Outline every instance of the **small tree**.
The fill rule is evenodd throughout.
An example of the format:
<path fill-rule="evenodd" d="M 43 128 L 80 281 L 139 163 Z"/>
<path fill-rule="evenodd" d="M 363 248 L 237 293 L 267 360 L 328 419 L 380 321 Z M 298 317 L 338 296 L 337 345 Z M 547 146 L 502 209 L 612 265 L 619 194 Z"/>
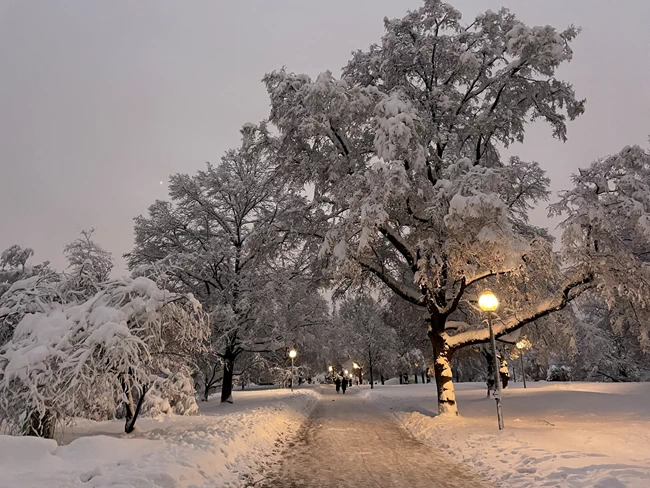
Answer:
<path fill-rule="evenodd" d="M 63 253 L 68 263 L 69 275 L 67 279 L 67 288 L 86 298 L 92 296 L 100 290 L 100 284 L 107 281 L 114 265 L 111 253 L 104 249 L 92 239 L 95 228 L 81 230 L 81 236 L 65 246 Z"/>

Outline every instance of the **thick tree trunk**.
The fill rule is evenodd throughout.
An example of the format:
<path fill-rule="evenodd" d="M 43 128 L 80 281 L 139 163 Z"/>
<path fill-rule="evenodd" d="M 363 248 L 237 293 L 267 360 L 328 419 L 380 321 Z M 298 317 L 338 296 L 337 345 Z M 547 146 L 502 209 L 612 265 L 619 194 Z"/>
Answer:
<path fill-rule="evenodd" d="M 414 373 L 414 381 L 416 385 L 418 382 L 418 378 L 417 373 Z"/>
<path fill-rule="evenodd" d="M 429 333 L 433 349 L 434 357 L 434 370 L 437 389 L 439 414 L 442 415 L 458 415 L 457 407 L 453 382 L 453 376 L 451 366 L 451 359 L 453 351 L 445 342 L 444 338 L 434 332 Z"/>
<path fill-rule="evenodd" d="M 232 388 L 234 368 L 234 358 L 230 355 L 228 353 L 224 359 L 224 365 L 222 382 L 221 399 L 221 403 L 233 403 L 232 394 Z"/>
<path fill-rule="evenodd" d="M 374 384 L 373 369 L 372 362 L 370 365 L 370 381 L 371 389 L 374 389 Z"/>
<path fill-rule="evenodd" d="M 382 385 L 386 384 L 385 383 L 385 381 L 383 373 L 381 373 L 380 376 L 380 380 Z"/>
<path fill-rule="evenodd" d="M 399 377 L 399 384 L 402 385 L 403 383 L 403 376 L 400 372 Z"/>

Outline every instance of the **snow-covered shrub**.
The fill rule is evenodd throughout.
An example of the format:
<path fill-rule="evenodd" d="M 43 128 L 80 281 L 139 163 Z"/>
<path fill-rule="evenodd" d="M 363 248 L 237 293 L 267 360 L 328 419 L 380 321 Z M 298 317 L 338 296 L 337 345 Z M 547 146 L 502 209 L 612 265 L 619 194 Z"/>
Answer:
<path fill-rule="evenodd" d="M 192 355 L 202 348 L 208 332 L 201 309 L 192 298 L 160 290 L 151 279 L 142 278 L 128 278 L 103 284 L 101 291 L 85 302 L 68 304 L 53 303 L 34 313 L 27 313 L 16 326 L 11 340 L 0 348 L 0 413 L 24 433 L 51 436 L 55 422 L 69 422 L 75 417 L 106 418 L 124 404 L 127 414 L 127 430 L 132 429 L 142 402 L 137 400 L 150 388 L 151 375 L 159 375 L 169 370 L 183 371 Z M 177 396 L 188 389 L 169 382 L 176 388 Z"/>
<path fill-rule="evenodd" d="M 550 365 L 547 371 L 547 376 L 546 381 L 571 381 L 572 377 L 571 372 L 572 374 L 571 367 L 567 366 Z"/>
<path fill-rule="evenodd" d="M 61 276 L 43 267 L 39 273 L 14 282 L 8 288 L 0 297 L 0 346 L 6 343 L 13 335 L 16 326 L 26 314 L 39 313 L 47 313 L 53 305 L 62 303 L 64 298 L 59 288 Z"/>
<path fill-rule="evenodd" d="M 187 369 L 173 373 L 169 371 L 164 372 L 169 376 L 158 376 L 152 377 L 151 386 L 147 394 L 142 408 L 143 412 L 153 416 L 164 414 L 193 415 L 198 413 L 198 407 L 195 396 L 195 391 L 192 378 Z"/>

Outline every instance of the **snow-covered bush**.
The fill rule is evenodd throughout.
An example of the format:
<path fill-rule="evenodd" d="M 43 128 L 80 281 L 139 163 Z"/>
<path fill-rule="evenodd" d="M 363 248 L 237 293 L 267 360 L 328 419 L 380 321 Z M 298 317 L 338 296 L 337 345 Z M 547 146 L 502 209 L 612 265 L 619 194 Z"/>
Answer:
<path fill-rule="evenodd" d="M 151 380 L 151 386 L 147 393 L 142 409 L 144 413 L 154 416 L 165 414 L 194 415 L 198 413 L 198 407 L 195 396 L 195 391 L 190 372 L 187 368 L 185 371 L 181 371 L 174 373 L 170 371 L 164 371 L 169 376 L 154 376 Z"/>
<path fill-rule="evenodd" d="M 38 274 L 13 282 L 0 297 L 0 346 L 6 343 L 13 335 L 16 326 L 26 314 L 37 313 L 47 313 L 53 304 L 62 304 L 65 300 L 64 295 L 60 289 L 61 276 L 44 267 Z"/>
<path fill-rule="evenodd" d="M 123 406 L 126 410 L 127 432 L 131 430 L 144 400 L 144 393 L 150 388 L 152 375 L 161 375 L 172 370 L 188 377 L 186 365 L 193 354 L 202 348 L 208 332 L 200 306 L 193 298 L 160 290 L 152 280 L 142 277 L 134 279 L 128 278 L 105 283 L 95 296 L 80 303 L 51 303 L 39 310 L 25 315 L 16 326 L 11 339 L 0 350 L 0 412 L 24 433 L 51 437 L 56 422 L 69 422 L 75 417 L 106 418 Z M 173 385 L 176 397 L 193 396 L 193 390 L 178 378 L 168 382 L 158 382 L 159 387 L 165 384 Z M 184 405 L 183 411 L 192 411 L 191 402 L 177 399 L 173 402 Z"/>
<path fill-rule="evenodd" d="M 572 372 L 570 366 L 561 365 L 561 366 L 553 364 L 548 367 L 546 381 L 571 381 L 572 377 Z"/>

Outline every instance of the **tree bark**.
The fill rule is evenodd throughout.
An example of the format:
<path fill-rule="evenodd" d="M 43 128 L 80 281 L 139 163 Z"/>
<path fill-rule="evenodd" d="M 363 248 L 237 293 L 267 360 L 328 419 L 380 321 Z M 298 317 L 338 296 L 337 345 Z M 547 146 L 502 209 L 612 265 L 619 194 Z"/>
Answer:
<path fill-rule="evenodd" d="M 142 385 L 142 390 L 138 401 L 134 411 L 132 410 L 131 405 L 127 405 L 127 413 L 125 425 L 125 433 L 129 434 L 133 431 L 139 414 L 145 398 L 146 393 L 149 389 L 149 385 Z"/>
<path fill-rule="evenodd" d="M 23 429 L 23 434 L 27 436 L 35 436 L 50 439 L 54 439 L 55 422 L 52 416 L 47 411 L 42 414 L 35 410 L 26 420 Z"/>
<path fill-rule="evenodd" d="M 222 381 L 221 399 L 221 403 L 233 403 L 232 394 L 232 388 L 234 368 L 234 359 L 233 355 L 229 352 L 227 352 L 224 358 L 224 367 Z"/>
<path fill-rule="evenodd" d="M 433 349 L 434 357 L 434 371 L 436 383 L 438 399 L 438 407 L 440 415 L 458 415 L 457 407 L 453 382 L 453 378 L 451 366 L 451 359 L 453 351 L 440 334 L 430 331 L 429 334 Z"/>
<path fill-rule="evenodd" d="M 421 379 L 422 384 L 425 384 L 425 372 L 423 371 L 421 371 Z"/>
<path fill-rule="evenodd" d="M 418 382 L 418 378 L 417 373 L 414 373 L 414 381 L 416 385 Z"/>
<path fill-rule="evenodd" d="M 381 373 L 380 376 L 380 380 L 382 385 L 386 384 L 385 383 L 385 381 L 383 373 Z"/>

